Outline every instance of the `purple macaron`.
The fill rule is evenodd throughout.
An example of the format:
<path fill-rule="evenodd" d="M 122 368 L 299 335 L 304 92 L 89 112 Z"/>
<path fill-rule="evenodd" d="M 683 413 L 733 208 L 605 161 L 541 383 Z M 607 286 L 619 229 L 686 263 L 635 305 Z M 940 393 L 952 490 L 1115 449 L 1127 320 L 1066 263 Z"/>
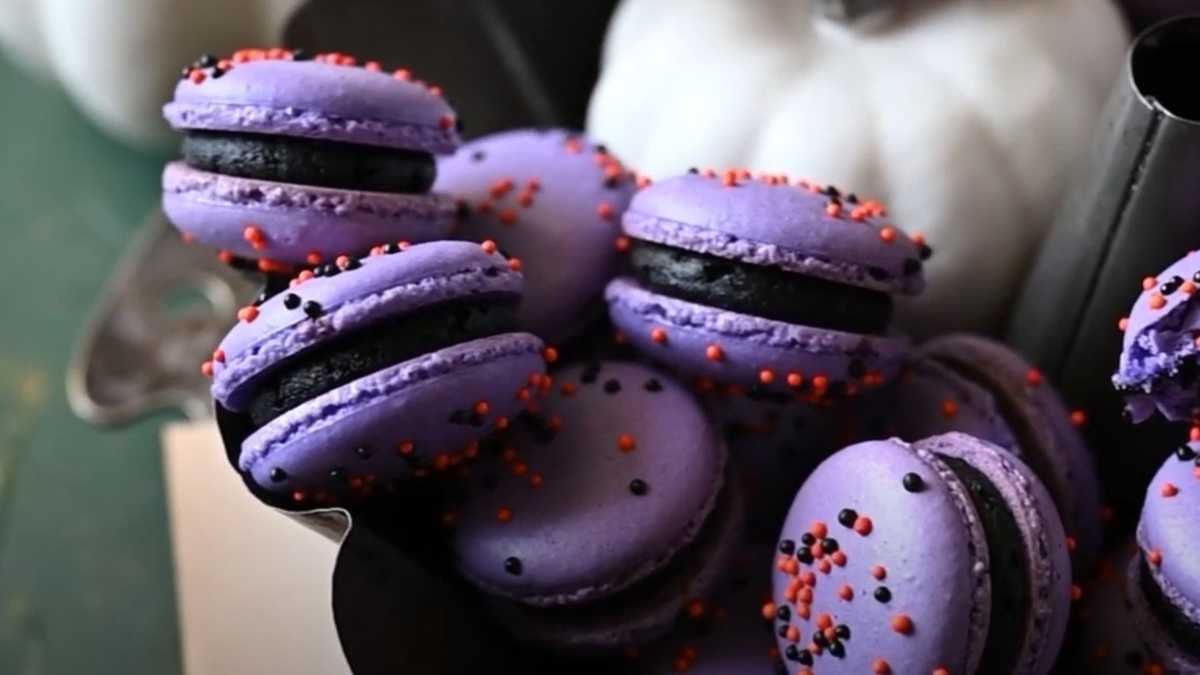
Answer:
<path fill-rule="evenodd" d="M 563 652 L 612 653 L 665 634 L 691 601 L 705 598 L 716 584 L 738 542 L 742 509 L 735 481 L 729 478 L 725 445 L 690 392 L 659 373 L 635 363 L 610 362 L 566 369 L 557 374 L 536 418 L 512 425 L 510 435 L 477 462 L 464 490 L 466 500 L 458 507 L 452 547 L 460 572 L 493 599 L 509 630 L 520 640 Z"/>
<path fill-rule="evenodd" d="M 1132 606 L 1134 623 L 1152 655 L 1161 660 L 1167 674 L 1200 673 L 1200 519 L 1200 461 L 1197 454 L 1200 444 L 1183 445 L 1162 466 L 1148 488 L 1137 533 L 1139 553 L 1130 564 L 1127 590 Z"/>
<path fill-rule="evenodd" d="M 774 603 L 790 611 L 777 620 L 777 644 L 790 672 L 829 675 L 872 673 L 970 674 L 985 662 L 989 672 L 1022 675 L 1045 675 L 1054 662 L 1066 630 L 1070 605 L 1070 568 L 1065 535 L 1050 497 L 1033 472 L 1004 449 L 963 434 L 951 433 L 909 444 L 897 440 L 873 441 L 851 446 L 834 455 L 815 471 L 797 495 L 778 542 L 773 588 Z"/>
<path fill-rule="evenodd" d="M 1017 455 L 1038 474 L 1054 499 L 1073 546 L 1073 558 L 1078 572 L 1089 572 L 1098 557 L 1101 544 L 1101 503 L 1099 481 L 1090 451 L 1075 423 L 1079 418 L 1068 409 L 1051 383 L 1035 368 L 1007 346 L 977 335 L 957 334 L 936 338 L 916 350 L 891 393 L 890 429 L 904 440 L 912 441 L 950 431 L 964 432 L 993 443 Z"/>
<path fill-rule="evenodd" d="M 636 190 L 636 178 L 606 149 L 576 134 L 560 130 L 517 130 L 492 135 L 464 145 L 455 155 L 439 160 L 435 189 L 458 199 L 456 237 L 475 241 L 494 240 L 505 253 L 520 260 L 525 280 L 525 298 L 519 314 L 523 328 L 548 340 L 559 341 L 571 336 L 592 317 L 604 313 L 601 297 L 605 285 L 615 273 L 618 262 L 617 242 L 620 218 Z"/>
<path fill-rule="evenodd" d="M 213 374 L 212 394 L 223 411 L 237 416 L 245 428 L 237 465 L 261 489 L 306 504 L 327 502 L 364 487 L 455 465 L 477 452 L 477 441 L 521 411 L 525 400 L 539 393 L 544 367 L 541 339 L 515 329 L 522 280 L 494 250 L 466 242 L 432 242 L 362 259 L 344 258 L 331 274 L 302 273 L 291 289 L 239 312 L 239 323 L 228 333 L 206 369 Z"/>
<path fill-rule="evenodd" d="M 723 175 L 690 173 L 653 184 L 635 196 L 621 223 L 628 239 L 632 276 L 615 279 L 605 291 L 612 320 L 641 352 L 689 375 L 743 385 L 757 384 L 784 391 L 854 381 L 881 382 L 898 369 L 909 342 L 891 332 L 892 294 L 913 295 L 923 290 L 922 262 L 930 250 L 887 222 L 883 207 L 829 187 L 793 185 L 775 177 L 750 178 L 745 172 L 727 172 Z"/>
<path fill-rule="evenodd" d="M 1148 656 L 1133 625 L 1130 606 L 1125 589 L 1127 578 L 1126 572 L 1137 551 L 1137 545 L 1130 539 L 1112 554 L 1100 559 L 1097 573 L 1082 585 L 1082 597 L 1076 604 L 1069 642 L 1073 643 L 1060 656 L 1063 672 L 1081 675 L 1141 675 L 1151 671 L 1146 667 L 1158 663 Z"/>
<path fill-rule="evenodd" d="M 764 544 L 744 544 L 735 554 L 729 569 L 719 587 L 707 601 L 694 603 L 669 636 L 644 649 L 629 654 L 626 666 L 618 671 L 636 675 L 668 675 L 672 673 L 686 673 L 690 675 L 770 675 L 777 672 L 781 662 L 775 649 L 771 623 L 776 617 L 770 602 L 770 575 L 765 572 L 772 559 L 771 546 Z"/>
<path fill-rule="evenodd" d="M 1162 272 L 1157 278 L 1149 277 L 1143 281 L 1143 289 L 1132 307 L 1128 318 L 1121 321 L 1124 334 L 1118 369 L 1112 378 L 1115 386 L 1125 397 L 1128 411 L 1134 422 L 1142 422 L 1151 416 L 1156 409 L 1169 420 L 1185 420 L 1200 412 L 1200 368 L 1197 363 L 1200 335 L 1200 299 L 1195 296 L 1200 280 L 1200 257 L 1191 252 Z"/>
<path fill-rule="evenodd" d="M 363 255 L 374 245 L 400 241 L 417 242 L 445 238 L 452 224 L 453 200 L 428 192 L 436 173 L 435 155 L 452 153 L 459 144 L 456 115 L 437 89 L 412 80 L 407 71 L 383 72 L 377 63 L 360 64 L 344 54 L 322 54 L 310 59 L 300 51 L 274 50 L 242 50 L 225 61 L 206 56 L 188 68 L 163 113 L 172 127 L 184 134 L 183 160 L 169 163 L 164 171 L 162 204 L 167 217 L 185 236 L 222 251 L 223 257 L 264 260 L 269 271 L 290 266 L 311 266 L 332 261 L 338 255 Z"/>

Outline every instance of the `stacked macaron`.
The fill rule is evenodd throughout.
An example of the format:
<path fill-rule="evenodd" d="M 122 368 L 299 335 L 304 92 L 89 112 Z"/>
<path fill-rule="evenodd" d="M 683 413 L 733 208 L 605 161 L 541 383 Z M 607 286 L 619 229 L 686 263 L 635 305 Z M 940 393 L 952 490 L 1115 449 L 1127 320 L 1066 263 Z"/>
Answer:
<path fill-rule="evenodd" d="M 459 145 L 458 118 L 438 89 L 414 80 L 407 70 L 384 71 L 376 61 L 361 62 L 340 53 L 309 55 L 300 50 L 242 49 L 225 60 L 206 55 L 185 69 L 172 101 L 163 108 L 168 123 L 183 134 L 182 159 L 167 165 L 162 178 L 164 213 L 185 236 L 218 250 L 224 261 L 248 261 L 264 272 L 283 274 L 334 263 L 338 255 L 362 256 L 374 246 L 445 238 L 452 224 L 453 200 L 429 192 L 436 175 L 435 156 L 452 153 Z"/>

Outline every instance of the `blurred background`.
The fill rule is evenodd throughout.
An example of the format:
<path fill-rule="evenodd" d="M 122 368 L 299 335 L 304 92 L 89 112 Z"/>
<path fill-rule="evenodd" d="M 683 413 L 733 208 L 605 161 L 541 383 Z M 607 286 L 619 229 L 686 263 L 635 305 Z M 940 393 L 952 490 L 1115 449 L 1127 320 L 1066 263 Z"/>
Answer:
<path fill-rule="evenodd" d="M 63 385 L 80 332 L 127 245 L 159 201 L 159 173 L 175 149 L 158 112 L 184 65 L 199 54 L 286 40 L 288 46 L 369 54 L 382 61 L 405 64 L 445 87 L 465 118 L 468 136 L 529 124 L 583 127 L 599 70 L 601 45 L 617 0 L 408 0 L 384 1 L 214 0 L 198 4 L 175 0 L 0 0 L 0 251 L 5 254 L 0 273 L 0 431 L 0 674 L 180 673 L 179 641 L 158 435 L 163 422 L 180 414 L 166 409 L 119 428 L 99 429 L 73 415 Z M 1200 8 L 1183 0 L 1131 0 L 1125 8 L 1138 28 L 1170 13 Z"/>

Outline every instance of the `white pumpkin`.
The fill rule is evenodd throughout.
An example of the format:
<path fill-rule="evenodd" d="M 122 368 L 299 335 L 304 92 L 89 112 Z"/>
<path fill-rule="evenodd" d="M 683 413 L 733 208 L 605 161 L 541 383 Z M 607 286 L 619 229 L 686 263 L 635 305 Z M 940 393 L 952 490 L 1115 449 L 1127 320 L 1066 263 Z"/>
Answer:
<path fill-rule="evenodd" d="M 13 59 L 61 83 L 70 97 L 99 126 L 121 138 L 139 144 L 151 144 L 171 138 L 161 115 L 161 105 L 169 99 L 182 68 L 203 53 L 230 53 L 240 47 L 277 44 L 288 19 L 301 0 L 63 0 L 0 0 L 0 44 Z"/>
<path fill-rule="evenodd" d="M 838 24 L 819 16 L 810 0 L 623 0 L 609 30 L 600 79 L 591 102 L 587 131 L 651 177 L 681 172 L 691 166 L 738 167 L 786 173 L 840 186 L 885 201 L 895 221 L 910 233 L 923 233 L 936 252 L 925 270 L 929 283 L 924 295 L 905 309 L 902 324 L 917 335 L 997 325 L 1071 178 L 1086 156 L 1095 125 L 1119 71 L 1129 42 L 1123 20 L 1108 0 L 902 0 L 891 21 Z"/>

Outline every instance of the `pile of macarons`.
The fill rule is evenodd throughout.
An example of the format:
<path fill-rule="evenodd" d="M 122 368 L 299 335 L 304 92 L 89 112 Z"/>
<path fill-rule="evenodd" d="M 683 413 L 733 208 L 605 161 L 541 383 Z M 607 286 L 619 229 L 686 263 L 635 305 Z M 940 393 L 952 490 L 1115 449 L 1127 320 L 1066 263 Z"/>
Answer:
<path fill-rule="evenodd" d="M 891 220 L 884 204 L 846 189 L 774 173 L 694 168 L 650 181 L 600 143 L 566 130 L 516 130 L 463 142 L 459 117 L 438 89 L 409 72 L 335 53 L 250 48 L 225 59 L 205 56 L 186 68 L 165 117 L 184 136 L 182 157 L 163 172 L 163 209 L 183 235 L 265 275 L 264 287 L 205 363 L 230 461 L 259 500 L 284 510 L 369 509 L 375 519 L 400 495 L 421 495 L 429 509 L 391 511 L 392 519 L 436 518 L 434 558 L 522 648 L 606 672 L 825 675 L 1044 675 L 1048 673 L 1200 673 L 1200 532 L 1190 508 L 1200 508 L 1200 426 L 1151 485 L 1135 549 L 1105 547 L 1103 502 L 1090 452 L 1079 432 L 1087 414 L 1071 409 L 1037 368 L 1007 347 L 981 335 L 946 335 L 916 346 L 892 324 L 895 306 L 922 291 L 931 245 Z M 1149 284 L 1129 318 L 1117 382 L 1137 420 L 1156 408 L 1176 420 L 1200 416 L 1200 318 L 1191 301 L 1200 279 L 1200 258 L 1184 260 Z M 1127 551 L 1129 582 L 1112 560 Z"/>

